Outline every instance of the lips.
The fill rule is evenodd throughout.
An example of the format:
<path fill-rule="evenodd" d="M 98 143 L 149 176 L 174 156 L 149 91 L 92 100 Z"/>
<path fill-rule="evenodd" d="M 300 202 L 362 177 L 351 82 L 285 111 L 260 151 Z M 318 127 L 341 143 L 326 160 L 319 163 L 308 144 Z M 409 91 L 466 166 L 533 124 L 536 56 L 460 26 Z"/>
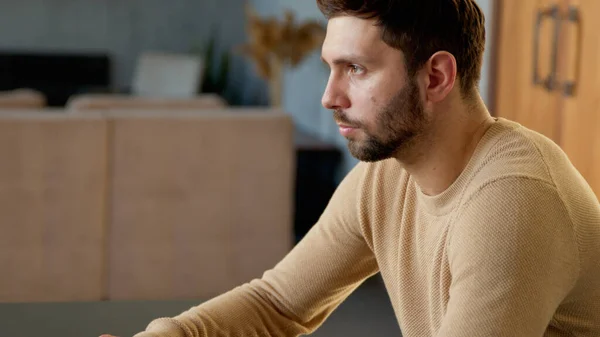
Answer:
<path fill-rule="evenodd" d="M 352 125 L 351 121 L 347 118 L 346 114 L 341 110 L 335 110 L 333 114 L 333 117 L 335 121 L 339 128 L 339 132 L 345 137 L 348 137 L 358 129 L 358 126 Z"/>
<path fill-rule="evenodd" d="M 339 130 L 342 136 L 348 136 L 356 130 L 356 127 L 349 126 L 349 125 L 342 124 L 338 124 L 339 128 Z"/>

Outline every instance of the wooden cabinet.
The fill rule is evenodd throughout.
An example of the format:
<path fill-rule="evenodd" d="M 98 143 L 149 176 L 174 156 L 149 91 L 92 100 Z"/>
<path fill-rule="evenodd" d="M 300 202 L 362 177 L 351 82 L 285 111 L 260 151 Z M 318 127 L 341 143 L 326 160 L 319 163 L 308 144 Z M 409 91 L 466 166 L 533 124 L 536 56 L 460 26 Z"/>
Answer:
<path fill-rule="evenodd" d="M 496 106 L 494 110 L 497 115 L 519 122 L 525 126 L 536 130 L 553 139 L 558 139 L 558 121 L 560 96 L 551 91 L 547 90 L 545 81 L 551 81 L 551 58 L 555 34 L 555 25 L 552 19 L 553 11 L 557 10 L 552 0 L 527 1 L 521 0 L 507 0 L 502 2 L 500 18 L 499 37 L 497 49 L 498 55 Z"/>
<path fill-rule="evenodd" d="M 561 121 L 562 130 L 560 143 L 574 164 L 594 189 L 597 196 L 600 196 L 600 16 L 600 1 L 596 0 L 570 0 L 574 20 L 564 27 L 569 44 L 566 50 L 564 81 L 568 84 L 573 82 L 575 86 L 573 94 L 564 92 Z"/>
<path fill-rule="evenodd" d="M 562 147 L 577 168 L 600 197 L 600 16 L 600 0 L 503 0 L 499 4 L 496 74 L 495 105 L 492 110 L 494 115 L 514 120 L 549 137 Z"/>

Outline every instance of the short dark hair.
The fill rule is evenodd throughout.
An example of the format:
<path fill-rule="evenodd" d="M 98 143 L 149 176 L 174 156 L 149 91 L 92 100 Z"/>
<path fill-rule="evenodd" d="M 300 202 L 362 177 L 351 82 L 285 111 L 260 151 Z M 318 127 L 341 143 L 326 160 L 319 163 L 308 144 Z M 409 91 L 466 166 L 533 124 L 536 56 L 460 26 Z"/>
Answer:
<path fill-rule="evenodd" d="M 477 87 L 479 83 L 485 43 L 485 19 L 483 13 L 474 0 L 316 0 L 322 13 L 329 19 L 334 17 L 346 15 L 368 19 L 375 19 L 382 30 L 382 40 L 387 44 L 402 51 L 405 55 L 407 72 L 412 78 L 435 52 L 443 50 L 453 54 L 457 63 L 457 76 L 460 80 L 462 95 L 468 94 Z"/>

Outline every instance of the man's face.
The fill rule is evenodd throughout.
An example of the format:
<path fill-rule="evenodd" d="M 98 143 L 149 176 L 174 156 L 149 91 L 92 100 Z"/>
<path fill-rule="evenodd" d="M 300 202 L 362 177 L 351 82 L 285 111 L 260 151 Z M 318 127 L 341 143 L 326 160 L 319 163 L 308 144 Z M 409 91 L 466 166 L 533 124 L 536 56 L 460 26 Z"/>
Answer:
<path fill-rule="evenodd" d="M 428 123 L 420 96 L 419 88 L 414 78 L 409 78 L 405 69 L 405 62 L 402 52 L 387 45 L 381 38 L 381 29 L 374 25 L 374 20 L 366 20 L 353 17 L 343 16 L 329 20 L 326 38 L 323 45 L 322 58 L 331 68 L 330 78 L 322 100 L 323 107 L 334 111 L 334 118 L 340 127 L 340 133 L 349 140 L 348 146 L 352 155 L 361 161 L 378 161 L 394 156 L 403 157 L 425 130 Z"/>

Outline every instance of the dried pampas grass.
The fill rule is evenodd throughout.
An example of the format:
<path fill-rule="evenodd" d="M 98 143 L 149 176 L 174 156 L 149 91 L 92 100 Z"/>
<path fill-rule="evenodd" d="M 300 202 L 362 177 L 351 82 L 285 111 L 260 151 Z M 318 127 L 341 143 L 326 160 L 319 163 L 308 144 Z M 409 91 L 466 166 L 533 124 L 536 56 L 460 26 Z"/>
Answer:
<path fill-rule="evenodd" d="M 322 44 L 326 31 L 323 25 L 315 20 L 308 20 L 300 24 L 296 24 L 294 14 L 289 10 L 285 12 L 284 21 L 278 21 L 273 18 L 260 18 L 251 7 L 249 3 L 246 3 L 247 29 L 249 36 L 249 42 L 240 47 L 240 51 L 254 62 L 258 75 L 269 82 L 272 106 L 280 106 L 281 102 L 282 71 L 286 64 L 295 67 L 302 62 L 305 57 Z"/>

